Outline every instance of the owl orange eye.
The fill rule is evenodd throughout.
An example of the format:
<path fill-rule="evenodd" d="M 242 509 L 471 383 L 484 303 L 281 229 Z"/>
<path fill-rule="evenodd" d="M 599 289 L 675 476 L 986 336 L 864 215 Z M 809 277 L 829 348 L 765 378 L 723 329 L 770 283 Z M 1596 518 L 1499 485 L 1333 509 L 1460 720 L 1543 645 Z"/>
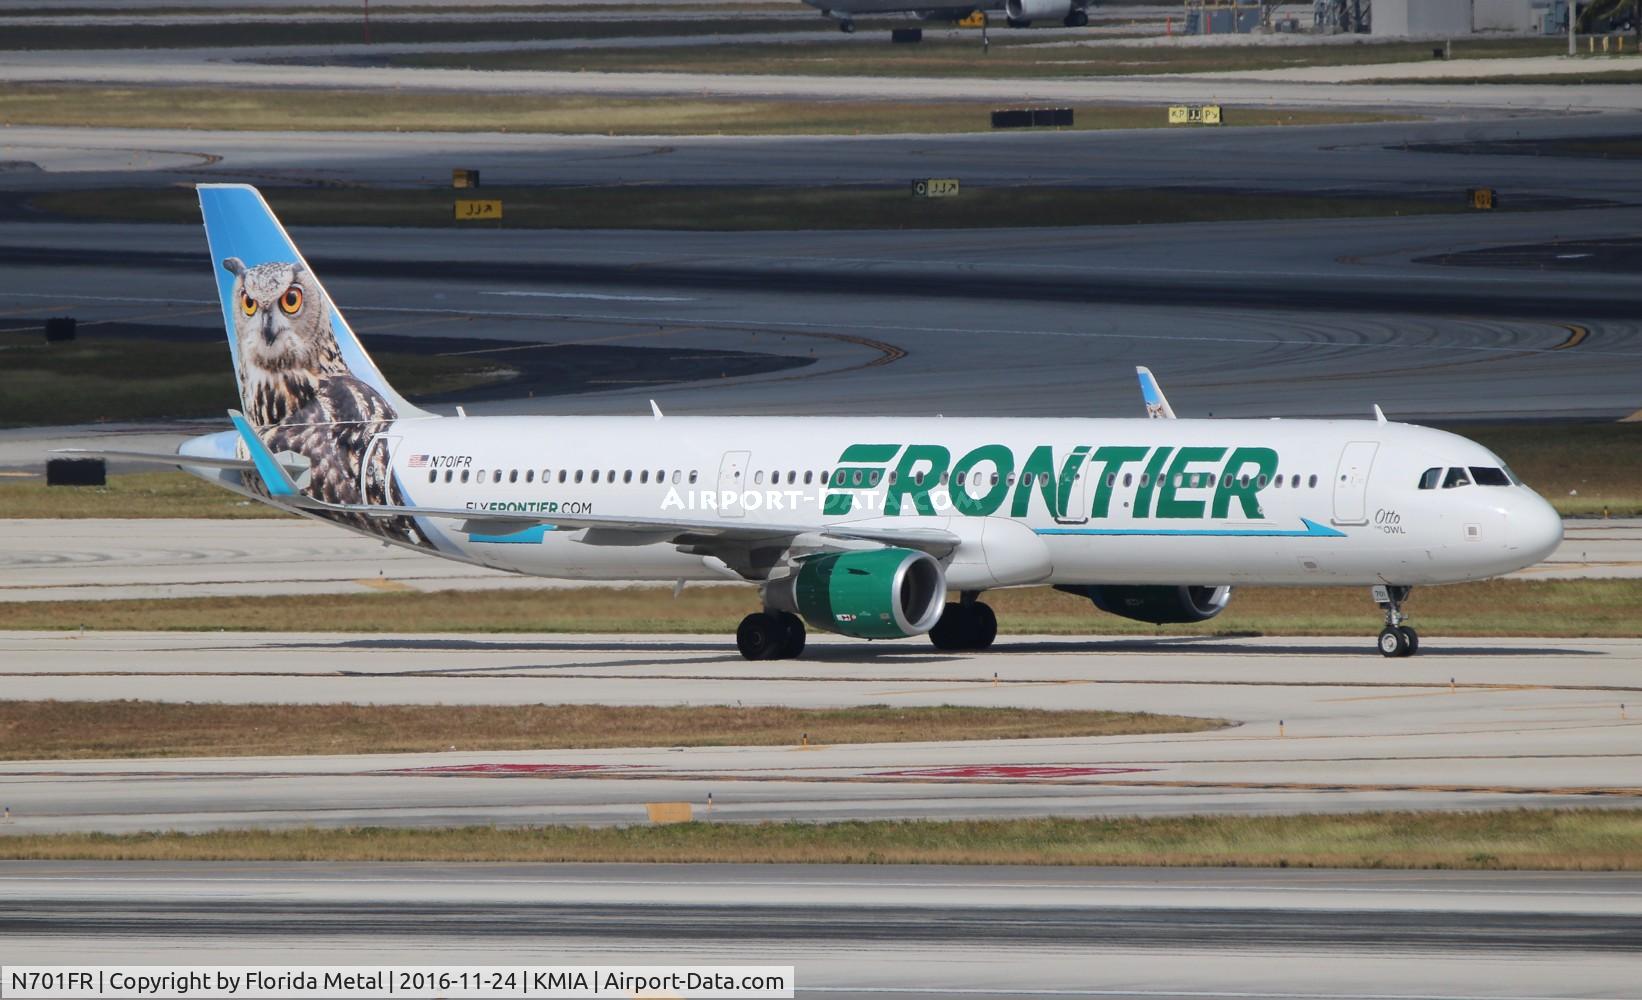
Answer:
<path fill-rule="evenodd" d="M 280 309 L 288 315 L 294 315 L 301 309 L 303 302 L 302 290 L 295 286 L 289 286 L 279 300 Z"/>
<path fill-rule="evenodd" d="M 242 295 L 241 302 L 242 310 L 246 316 L 254 316 L 257 310 L 257 303 L 248 295 Z"/>

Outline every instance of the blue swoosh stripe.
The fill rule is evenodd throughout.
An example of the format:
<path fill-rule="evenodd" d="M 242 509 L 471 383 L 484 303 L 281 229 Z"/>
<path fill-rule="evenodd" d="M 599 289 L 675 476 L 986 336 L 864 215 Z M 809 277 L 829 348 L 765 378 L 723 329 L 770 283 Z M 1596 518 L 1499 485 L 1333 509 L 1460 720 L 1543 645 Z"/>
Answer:
<path fill-rule="evenodd" d="M 1269 528 L 1231 529 L 1115 528 L 1040 528 L 1035 531 L 1041 535 L 1107 536 L 1173 536 L 1196 537 L 1308 537 L 1325 538 L 1346 537 L 1345 532 L 1302 518 L 1303 530 L 1293 530 Z"/>
<path fill-rule="evenodd" d="M 544 524 L 524 528 L 516 532 L 505 534 L 469 534 L 469 541 L 496 544 L 538 544 L 543 542 L 546 531 L 554 530 L 553 526 Z"/>

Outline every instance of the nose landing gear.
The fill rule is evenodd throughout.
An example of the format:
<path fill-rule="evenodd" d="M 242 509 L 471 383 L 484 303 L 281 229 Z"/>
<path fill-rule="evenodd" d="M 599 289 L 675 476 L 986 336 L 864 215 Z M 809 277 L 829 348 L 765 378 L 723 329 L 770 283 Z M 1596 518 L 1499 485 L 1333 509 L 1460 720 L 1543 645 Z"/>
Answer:
<path fill-rule="evenodd" d="M 1373 598 L 1384 612 L 1385 626 L 1378 636 L 1378 648 L 1384 657 L 1405 657 L 1414 655 L 1419 649 L 1419 637 L 1414 628 L 1404 624 L 1405 618 L 1400 607 L 1411 591 L 1411 587 L 1382 585 L 1372 588 Z"/>

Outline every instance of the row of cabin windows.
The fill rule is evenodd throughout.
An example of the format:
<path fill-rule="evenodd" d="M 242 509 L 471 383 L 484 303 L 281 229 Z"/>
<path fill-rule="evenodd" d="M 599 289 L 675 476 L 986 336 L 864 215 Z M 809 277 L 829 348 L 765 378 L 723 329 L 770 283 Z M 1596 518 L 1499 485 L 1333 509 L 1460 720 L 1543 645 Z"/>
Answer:
<path fill-rule="evenodd" d="M 509 483 L 535 483 L 537 474 L 534 469 L 520 470 L 490 470 L 479 469 L 471 478 L 479 484 L 487 483 L 487 479 L 494 483 Z M 559 469 L 556 473 L 558 483 L 583 483 L 586 477 L 593 483 L 601 483 L 601 470 L 571 470 Z M 698 480 L 698 471 L 671 470 L 670 482 L 676 485 L 686 481 L 694 485 Z M 458 475 L 455 470 L 445 469 L 442 477 L 444 482 L 458 481 L 465 484 L 470 480 L 470 470 L 462 469 Z M 654 471 L 653 482 L 663 485 L 669 481 L 669 472 L 659 469 Z M 652 482 L 652 470 L 642 469 L 637 472 L 637 482 L 644 484 Z M 547 483 L 553 481 L 554 470 L 544 468 L 540 473 L 540 482 Z M 622 473 L 621 482 L 630 483 L 635 482 L 635 471 L 630 469 Z M 612 469 L 603 473 L 604 481 L 614 484 L 617 480 L 617 471 Z M 441 479 L 439 470 L 431 470 L 428 479 L 431 484 Z"/>
<path fill-rule="evenodd" d="M 1436 467 L 1425 470 L 1419 479 L 1418 488 L 1422 490 L 1431 490 L 1439 488 L 1450 489 L 1476 484 L 1480 486 L 1499 487 L 1512 485 L 1513 480 L 1508 470 L 1495 467 L 1470 467 L 1469 471 L 1464 467 L 1454 467 L 1446 469 Z"/>
<path fill-rule="evenodd" d="M 876 486 L 883 477 L 882 470 L 837 470 L 831 481 L 834 486 Z M 1285 476 L 1225 476 L 1221 477 L 1221 487 L 1230 488 L 1234 482 L 1246 489 L 1252 482 L 1258 488 L 1283 488 Z M 969 485 L 998 485 L 1001 476 L 995 471 L 989 474 L 975 473 L 941 474 L 938 481 L 942 487 L 952 482 L 964 487 L 967 475 Z M 1214 485 L 1214 476 L 1209 473 L 1173 473 L 1173 485 L 1178 488 L 1207 488 Z M 495 482 L 521 483 L 521 470 L 480 470 L 473 477 L 477 483 Z M 1473 474 L 1481 485 L 1510 485 L 1498 469 L 1472 469 Z M 801 473 L 790 470 L 769 472 L 768 483 L 779 486 L 785 476 L 785 484 L 798 485 Z M 557 473 L 557 483 L 584 483 L 584 471 L 559 469 Z M 672 470 L 670 479 L 675 486 L 686 480 L 692 485 L 698 482 L 698 471 Z M 1049 486 L 1050 474 L 1023 474 L 1019 480 L 1026 485 Z M 445 469 L 443 482 L 470 482 L 470 471 Z M 828 482 L 828 473 L 807 470 L 802 473 L 803 485 Z M 1421 479 L 1421 489 L 1434 489 L 1435 481 L 1426 486 L 1427 479 L 1443 470 L 1431 469 Z M 637 471 L 637 483 L 647 484 L 652 481 L 650 469 Z M 669 477 L 667 470 L 655 470 L 653 482 L 665 485 Z M 528 484 L 536 481 L 535 469 L 527 469 L 522 472 L 522 481 Z M 601 469 L 585 473 L 588 482 L 601 483 Z M 1131 472 L 1121 476 L 1123 487 L 1134 486 L 1136 478 Z M 1152 485 L 1152 476 L 1143 472 L 1137 479 L 1142 488 Z M 1116 487 L 1119 477 L 1115 472 L 1105 476 L 1106 487 Z M 1288 476 L 1290 489 L 1301 488 L 1301 475 Z M 635 471 L 623 470 L 621 483 L 635 482 Z M 911 476 L 916 485 L 923 486 L 927 474 L 919 471 Z M 540 474 L 541 483 L 552 482 L 553 470 L 543 469 Z M 755 484 L 763 485 L 767 478 L 761 469 L 753 475 Z M 618 480 L 614 469 L 605 472 L 604 481 L 611 484 Z M 1003 475 L 1004 484 L 1012 486 L 1018 481 L 1015 473 Z M 441 479 L 439 470 L 430 470 L 428 481 L 433 484 Z M 1312 475 L 1305 480 L 1307 488 L 1317 488 L 1318 476 Z M 897 471 L 889 471 L 888 482 L 892 485 L 898 481 Z M 1449 470 L 1450 481 L 1457 472 L 1463 481 L 1464 469 Z M 1496 482 L 1478 473 L 1490 473 L 1504 481 Z M 1467 485 L 1467 481 L 1445 482 L 1444 486 Z M 1167 476 L 1157 478 L 1162 483 Z"/>
<path fill-rule="evenodd" d="M 837 470 L 832 480 L 833 486 L 876 486 L 885 475 L 881 470 L 855 470 Z M 936 482 L 943 487 L 953 481 L 960 486 L 966 485 L 966 476 L 970 485 L 998 485 L 1001 475 L 995 471 L 988 474 L 978 473 L 941 474 Z M 1284 484 L 1285 476 L 1234 477 L 1227 475 L 1222 477 L 1222 487 L 1229 488 L 1236 482 L 1245 488 L 1252 482 L 1261 490 L 1270 485 L 1280 489 Z M 1174 485 L 1179 488 L 1207 488 L 1214 485 L 1215 476 L 1205 473 L 1175 473 L 1172 477 Z M 1050 473 L 1022 474 L 1020 481 L 1025 485 L 1049 486 L 1051 480 Z M 1296 474 L 1288 477 L 1289 487 L 1297 490 L 1302 484 L 1302 477 Z M 913 483 L 920 486 L 925 484 L 927 473 L 917 472 L 912 475 Z M 1136 478 L 1131 472 L 1120 477 L 1125 488 L 1134 485 Z M 1108 473 L 1105 478 L 1107 487 L 1116 487 L 1119 476 L 1115 473 Z M 1140 487 L 1151 486 L 1152 478 L 1147 472 L 1138 477 Z M 1004 484 L 1014 486 L 1017 482 L 1016 473 L 1003 474 Z M 895 485 L 898 481 L 898 472 L 893 470 L 887 473 L 888 484 Z M 1317 488 L 1319 478 L 1312 474 L 1305 482 L 1309 488 Z M 769 480 L 771 484 L 781 483 L 781 472 L 771 472 Z M 796 483 L 796 472 L 787 472 L 786 483 Z M 764 474 L 760 472 L 753 477 L 756 484 L 764 484 Z M 802 479 L 805 484 L 811 483 L 811 473 L 805 472 Z M 823 471 L 819 480 L 826 483 L 827 477 Z M 1157 480 L 1162 483 L 1166 476 Z"/>

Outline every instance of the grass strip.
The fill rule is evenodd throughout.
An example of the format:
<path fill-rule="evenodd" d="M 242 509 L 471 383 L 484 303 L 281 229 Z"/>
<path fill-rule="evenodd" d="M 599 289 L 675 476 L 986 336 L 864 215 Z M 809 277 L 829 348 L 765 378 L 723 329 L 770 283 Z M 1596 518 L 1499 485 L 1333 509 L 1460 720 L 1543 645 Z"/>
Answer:
<path fill-rule="evenodd" d="M 0 518 L 41 518 L 68 519 L 99 518 L 145 519 L 154 518 L 258 519 L 295 517 L 258 502 L 252 501 L 181 472 L 147 472 L 108 476 L 106 487 L 48 487 L 43 477 L 17 480 L 0 477 Z"/>
<path fill-rule="evenodd" d="M 958 101 L 724 99 L 675 97 L 665 99 L 410 90 L 302 89 L 297 100 L 290 88 L 225 89 L 55 84 L 14 84 L 0 90 L 0 124 L 231 130 L 376 131 L 490 131 L 617 135 L 719 135 L 938 133 L 990 131 L 990 104 Z M 1290 110 L 1266 108 L 1228 108 L 1228 125 L 1305 125 L 1407 120 L 1407 116 L 1375 111 Z M 1074 105 L 1079 130 L 1167 127 L 1165 107 Z"/>
<path fill-rule="evenodd" d="M 303 17 L 304 11 L 292 11 L 278 20 L 150 23 L 131 17 L 92 20 L 82 24 L 9 24 L 0 36 L 0 50 L 53 50 L 247 48 L 254 51 L 276 46 L 308 46 L 316 44 L 448 44 L 489 41 L 520 43 L 537 40 L 635 38 L 785 33 L 817 35 L 826 29 L 815 20 L 765 17 L 657 18 L 611 20 L 527 17 L 501 20 L 468 20 L 461 17 L 417 20 L 356 18 L 352 23 Z"/>
<path fill-rule="evenodd" d="M 1110 736 L 1204 731 L 1227 725 L 1223 720 L 1139 713 L 941 706 L 905 708 L 877 705 L 837 709 L 800 709 L 783 707 L 547 705 L 491 706 L 226 704 L 119 701 L 0 701 L 0 759 L 15 760 L 438 752 L 448 750 L 544 750 L 629 747 L 797 745 L 806 737 L 812 745 Z"/>
<path fill-rule="evenodd" d="M 109 630 L 305 632 L 314 630 L 316 609 L 324 607 L 324 628 L 343 633 L 663 633 L 731 635 L 743 616 L 756 608 L 756 596 L 750 587 L 701 586 L 673 598 L 669 587 L 363 593 L 359 594 L 0 603 L 0 630 Z M 1005 634 L 1176 636 L 1180 635 L 1369 636 L 1378 628 L 1378 613 L 1363 587 L 1239 587 L 1225 613 L 1205 623 L 1156 627 L 1099 612 L 1087 600 L 1045 588 L 1002 589 L 987 594 Z M 1621 578 L 1555 581 L 1505 580 L 1416 588 L 1407 608 L 1421 630 L 1432 636 L 1634 637 L 1642 634 L 1642 583 Z M 929 651 L 923 640 L 883 647 L 893 651 Z"/>
<path fill-rule="evenodd" d="M 0 835 L 0 858 L 24 860 L 566 862 L 700 863 L 973 864 L 1625 871 L 1642 869 L 1642 810 L 1520 810 L 1460 813 L 1384 812 L 1324 815 L 1098 819 L 1050 819 L 741 824 L 697 822 L 663 826 L 406 829 L 371 828 L 224 831 L 207 833 Z"/>
<path fill-rule="evenodd" d="M 1046 44 L 1029 32 L 995 33 L 988 53 L 981 55 L 978 32 L 946 36 L 929 35 L 918 45 L 861 44 L 865 39 L 820 41 L 803 44 L 755 43 L 657 47 L 620 47 L 521 51 L 398 54 L 386 58 L 392 66 L 504 70 L 714 73 L 790 75 L 985 78 L 1048 78 L 1238 72 L 1314 66 L 1348 66 L 1431 61 L 1433 46 L 1428 42 L 1378 42 L 1343 44 L 1224 45 L 1158 44 L 1141 46 L 1094 43 Z M 1553 38 L 1478 38 L 1454 38 L 1452 59 L 1477 60 L 1559 55 L 1567 43 Z"/>
<path fill-rule="evenodd" d="M 143 420 L 221 415 L 239 405 L 226 338 L 209 343 L 125 337 L 97 337 L 96 322 L 83 324 L 78 339 L 63 343 L 45 343 L 40 327 L 0 329 L 0 427 L 58 425 L 114 420 Z M 375 357 L 385 374 L 405 393 L 412 396 L 457 392 L 513 376 L 513 370 L 475 358 L 389 352 Z"/>
<path fill-rule="evenodd" d="M 1631 85 L 1642 83 L 1642 68 L 1633 69 L 1553 74 L 1509 75 L 1491 75 L 1481 74 L 1469 77 L 1399 77 L 1352 81 L 1352 83 L 1371 86 L 1394 85 L 1448 85 L 1457 84 L 1480 85 L 1559 85 L 1563 86 L 1616 85 Z"/>

